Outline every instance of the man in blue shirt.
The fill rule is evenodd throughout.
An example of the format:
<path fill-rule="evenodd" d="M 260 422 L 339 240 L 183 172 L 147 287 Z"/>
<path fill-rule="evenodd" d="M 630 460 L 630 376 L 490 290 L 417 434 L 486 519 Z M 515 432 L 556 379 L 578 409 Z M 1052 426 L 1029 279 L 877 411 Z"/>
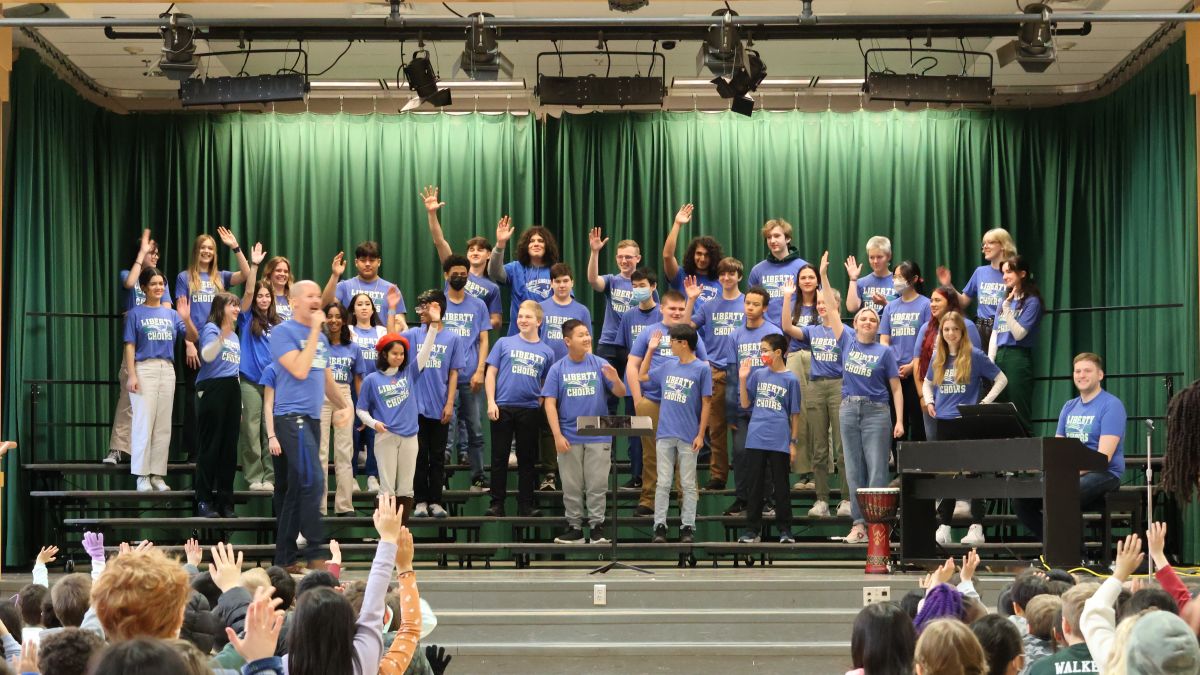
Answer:
<path fill-rule="evenodd" d="M 1107 493 L 1118 489 L 1125 466 L 1123 443 L 1127 418 L 1124 406 L 1119 399 L 1101 388 L 1104 377 L 1103 361 L 1099 354 L 1084 352 L 1074 358 L 1073 379 L 1080 396 L 1066 402 L 1060 413 L 1056 436 L 1079 439 L 1086 447 L 1105 455 L 1109 463 L 1105 470 L 1086 472 L 1080 475 L 1080 502 L 1083 509 L 1093 508 Z M 1040 499 L 1020 499 L 1015 502 L 1016 515 L 1040 540 L 1043 535 L 1043 506 Z"/>
<path fill-rule="evenodd" d="M 325 317 L 321 307 L 321 288 L 314 282 L 305 280 L 292 285 L 289 298 L 294 317 L 271 331 L 272 356 L 277 368 L 273 411 L 275 436 L 268 437 L 277 441 L 282 450 L 286 471 L 276 471 L 276 490 L 284 495 L 279 512 L 274 563 L 298 574 L 296 538 L 301 533 L 307 543 L 303 556 L 312 564 L 320 559 L 320 549 L 324 535 L 319 509 L 319 501 L 325 498 L 325 467 L 321 466 L 318 457 L 318 434 L 321 407 L 326 396 L 334 406 L 333 421 L 336 427 L 349 426 L 353 412 L 350 402 L 345 399 L 327 367 L 328 341 L 322 332 Z M 412 498 L 407 498 L 404 513 L 406 519 L 412 507 Z"/>

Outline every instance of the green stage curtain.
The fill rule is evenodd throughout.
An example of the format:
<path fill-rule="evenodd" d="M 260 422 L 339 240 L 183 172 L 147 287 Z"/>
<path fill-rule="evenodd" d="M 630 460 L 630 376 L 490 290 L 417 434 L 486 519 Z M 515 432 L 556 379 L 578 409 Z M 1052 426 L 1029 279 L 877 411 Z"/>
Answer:
<path fill-rule="evenodd" d="M 139 228 L 151 227 L 162 247 L 166 272 L 178 272 L 195 234 L 228 223 L 246 245 L 261 238 L 270 252 L 291 257 L 297 276 L 325 280 L 331 254 L 369 236 L 382 240 L 385 275 L 411 297 L 441 280 L 417 192 L 426 183 L 442 185 L 443 222 L 456 249 L 474 232 L 492 237 L 497 216 L 507 212 L 519 227 L 541 222 L 558 234 L 565 259 L 577 273 L 576 293 L 599 321 L 602 300 L 586 287 L 587 231 L 599 226 L 612 241 L 601 259 L 601 272 L 613 271 L 613 243 L 626 237 L 641 242 L 644 264 L 660 270 L 662 242 L 681 203 L 696 203 L 696 216 L 680 237 L 679 255 L 692 235 L 712 234 L 749 267 L 766 254 L 759 230 L 768 217 L 789 220 L 801 255 L 814 264 L 828 247 L 833 280 L 844 291 L 843 260 L 877 233 L 892 237 L 896 259 L 920 263 L 931 291 L 939 263 L 951 268 L 959 288 L 982 261 L 978 247 L 984 230 L 1006 226 L 1033 264 L 1049 309 L 1182 303 L 1184 308 L 1132 311 L 1055 313 L 1045 318 L 1036 359 L 1037 375 L 1065 378 L 1037 385 L 1034 416 L 1050 420 L 1073 391 L 1069 378 L 1072 354 L 1087 350 L 1104 354 L 1110 374 L 1180 371 L 1179 389 L 1196 376 L 1197 277 L 1194 111 L 1182 46 L 1178 43 L 1112 96 L 1088 103 L 1026 111 L 899 110 L 880 113 L 757 112 L 753 117 L 692 112 L 566 115 L 560 119 L 477 115 L 333 116 L 224 113 L 115 116 L 85 103 L 28 55 L 17 63 L 5 235 L 7 433 L 29 444 L 26 379 L 44 377 L 110 378 L 116 373 L 118 338 L 110 321 L 26 319 L 26 311 L 116 311 L 116 272 L 129 264 Z M 1124 401 L 1131 416 L 1162 415 L 1167 401 L 1161 378 L 1110 379 L 1106 386 Z M 108 387 L 49 397 L 53 419 L 110 420 L 113 398 Z M 35 542 L 25 539 L 22 493 L 30 487 L 9 459 L 8 560 L 21 562 Z M 100 459 L 108 429 L 40 438 L 41 456 Z M 1194 509 L 1188 517 L 1186 559 L 1200 559 Z M 1125 451 L 1143 452 L 1140 424 L 1130 423 Z"/>

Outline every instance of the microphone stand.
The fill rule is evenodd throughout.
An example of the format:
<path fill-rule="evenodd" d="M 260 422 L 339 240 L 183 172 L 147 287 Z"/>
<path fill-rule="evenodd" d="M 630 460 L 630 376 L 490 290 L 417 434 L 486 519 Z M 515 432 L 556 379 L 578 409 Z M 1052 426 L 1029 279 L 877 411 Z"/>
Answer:
<path fill-rule="evenodd" d="M 1152 452 L 1152 437 L 1155 426 L 1153 420 L 1147 418 L 1144 422 L 1146 430 L 1146 465 L 1145 469 L 1146 481 L 1146 519 L 1147 531 L 1149 531 L 1150 526 L 1153 522 L 1153 485 Z M 1147 556 L 1148 574 L 1154 575 L 1154 558 Z"/>

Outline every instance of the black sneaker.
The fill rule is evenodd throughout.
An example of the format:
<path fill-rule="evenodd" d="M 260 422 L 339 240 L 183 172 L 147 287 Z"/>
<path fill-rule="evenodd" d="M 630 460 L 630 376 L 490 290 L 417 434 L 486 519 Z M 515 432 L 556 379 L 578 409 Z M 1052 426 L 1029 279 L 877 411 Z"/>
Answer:
<path fill-rule="evenodd" d="M 556 474 L 553 472 L 548 472 L 541 482 L 538 489 L 540 491 L 553 491 L 557 490 L 556 483 Z"/>
<path fill-rule="evenodd" d="M 740 499 L 737 499 L 724 511 L 724 515 L 729 516 L 744 516 L 746 509 L 746 504 Z"/>
<path fill-rule="evenodd" d="M 494 517 L 503 517 L 506 515 L 504 506 L 501 504 L 491 504 L 485 513 L 485 516 Z"/>
<path fill-rule="evenodd" d="M 531 506 L 518 506 L 518 516 L 522 517 L 535 518 L 542 517 L 543 513 L 541 510 Z"/>
<path fill-rule="evenodd" d="M 667 543 L 667 529 L 665 524 L 660 524 L 655 527 L 655 533 L 651 543 L 662 544 Z"/>
<path fill-rule="evenodd" d="M 209 502 L 199 501 L 196 506 L 196 514 L 198 517 L 209 518 L 218 518 L 221 516 L 218 512 Z"/>
<path fill-rule="evenodd" d="M 637 516 L 652 516 L 654 513 L 654 508 L 645 506 L 640 504 L 635 508 L 634 515 Z"/>
<path fill-rule="evenodd" d="M 568 527 L 563 534 L 555 537 L 554 542 L 558 544 L 580 544 L 585 542 L 584 536 L 581 528 L 577 527 Z"/>
<path fill-rule="evenodd" d="M 470 492 L 490 492 L 490 486 L 486 477 L 480 476 L 473 479 L 470 488 Z"/>
<path fill-rule="evenodd" d="M 236 514 L 234 506 L 231 504 L 227 504 L 220 507 L 219 511 L 222 518 L 236 518 Z"/>
<path fill-rule="evenodd" d="M 710 490 L 724 490 L 726 486 L 726 481 L 719 479 L 713 478 L 706 484 L 705 489 Z"/>
<path fill-rule="evenodd" d="M 779 540 L 779 544 L 795 544 L 795 539 L 790 531 L 784 531 L 780 533 Z"/>
<path fill-rule="evenodd" d="M 694 541 L 694 528 L 689 526 L 681 526 L 679 533 L 679 543 L 684 544 L 692 544 Z"/>
<path fill-rule="evenodd" d="M 589 526 L 589 543 L 594 544 L 609 544 L 611 540 L 605 535 L 607 534 L 606 529 L 603 523 L 599 523 Z"/>
<path fill-rule="evenodd" d="M 639 489 L 643 487 L 642 479 L 639 477 L 632 477 L 621 487 L 628 489 Z"/>
<path fill-rule="evenodd" d="M 768 504 L 763 507 L 762 513 L 762 518 L 774 518 L 776 514 L 774 504 Z"/>

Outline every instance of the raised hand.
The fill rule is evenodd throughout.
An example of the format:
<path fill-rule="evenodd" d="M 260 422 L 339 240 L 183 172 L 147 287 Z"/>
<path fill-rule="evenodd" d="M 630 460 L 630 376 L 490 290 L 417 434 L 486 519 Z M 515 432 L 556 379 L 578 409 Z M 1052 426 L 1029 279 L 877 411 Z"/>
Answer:
<path fill-rule="evenodd" d="M 203 559 L 203 551 L 196 538 L 190 538 L 185 542 L 184 548 L 187 564 L 197 568 Z"/>
<path fill-rule="evenodd" d="M 844 264 L 849 278 L 852 281 L 856 281 L 862 273 L 862 265 L 858 263 L 855 256 L 851 255 L 847 257 L 847 258 Z"/>
<path fill-rule="evenodd" d="M 795 294 L 796 286 L 794 279 L 789 278 L 781 284 L 779 288 L 783 297 L 785 298 L 789 298 Z"/>
<path fill-rule="evenodd" d="M 215 585 L 223 592 L 237 586 L 240 581 L 243 563 L 243 555 L 241 551 L 235 553 L 234 547 L 230 544 L 218 543 L 211 548 L 212 562 L 209 566 L 209 573 Z"/>
<path fill-rule="evenodd" d="M 141 236 L 139 247 L 140 252 L 139 257 L 145 256 L 152 250 L 154 245 L 151 236 L 151 229 L 144 229 Z"/>
<path fill-rule="evenodd" d="M 434 213 L 446 204 L 439 201 L 439 187 L 430 185 L 425 187 L 421 192 L 420 196 L 428 213 Z"/>
<path fill-rule="evenodd" d="M 24 673 L 36 673 L 40 672 L 39 667 L 38 642 L 33 640 L 25 640 L 21 649 L 21 654 L 18 661 L 17 656 L 13 659 L 19 672 Z"/>
<path fill-rule="evenodd" d="M 104 559 L 104 538 L 102 533 L 92 532 L 89 531 L 84 533 L 82 544 L 85 551 L 91 559 Z"/>
<path fill-rule="evenodd" d="M 940 566 L 933 571 L 930 575 L 930 588 L 939 584 L 947 583 L 952 577 L 956 570 L 955 561 L 952 555 Z"/>
<path fill-rule="evenodd" d="M 611 382 L 618 382 L 620 377 L 616 369 L 609 363 L 605 362 L 601 368 L 601 372 L 604 377 Z"/>
<path fill-rule="evenodd" d="M 751 358 L 745 358 L 739 364 L 738 372 L 739 374 L 739 379 L 743 381 L 748 378 L 753 368 L 754 360 Z"/>
<path fill-rule="evenodd" d="M 425 654 L 434 675 L 443 675 L 453 657 L 446 654 L 446 648 L 431 644 L 425 648 Z"/>
<path fill-rule="evenodd" d="M 176 300 L 176 307 L 177 313 L 179 313 L 181 317 L 186 317 L 190 316 L 190 297 L 187 295 L 183 295 Z"/>
<path fill-rule="evenodd" d="M 661 329 L 655 329 L 651 334 L 647 346 L 646 358 L 650 358 L 651 353 L 656 351 L 660 348 L 663 335 L 664 335 Z"/>
<path fill-rule="evenodd" d="M 610 238 L 602 238 L 601 228 L 597 227 L 593 227 L 589 235 L 589 243 L 590 249 L 594 252 L 598 252 L 603 249 L 609 239 Z"/>
<path fill-rule="evenodd" d="M 59 550 L 58 546 L 50 545 L 51 546 L 42 547 L 35 560 L 36 564 L 40 564 L 45 565 L 55 560 Z"/>
<path fill-rule="evenodd" d="M 501 246 L 505 245 L 511 238 L 514 232 L 514 228 L 508 215 L 504 215 L 499 221 L 496 227 L 496 243 Z"/>
<path fill-rule="evenodd" d="M 442 309 L 440 304 L 432 302 L 427 305 L 426 311 L 431 324 L 440 324 L 442 316 Z"/>
<path fill-rule="evenodd" d="M 1163 522 L 1153 522 L 1146 533 L 1147 547 L 1149 553 L 1157 568 L 1161 568 L 1169 566 L 1170 564 L 1165 555 L 1165 540 L 1167 532 L 1167 523 Z"/>
<path fill-rule="evenodd" d="M 1113 577 L 1123 582 L 1138 568 L 1144 559 L 1141 540 L 1137 534 L 1130 534 L 1123 540 L 1118 540 L 1116 548 L 1116 557 L 1113 569 Z"/>
<path fill-rule="evenodd" d="M 266 251 L 262 246 L 261 242 L 256 242 L 251 251 L 251 263 L 256 266 L 260 265 L 266 257 Z"/>
<path fill-rule="evenodd" d="M 224 245 L 230 248 L 238 248 L 238 241 L 235 235 L 227 228 L 220 225 L 217 229 L 219 237 Z"/>
<path fill-rule="evenodd" d="M 391 285 L 388 289 L 386 299 L 389 310 L 392 314 L 395 312 L 400 300 L 401 295 L 398 289 L 395 285 Z"/>
<path fill-rule="evenodd" d="M 829 261 L 829 254 L 827 250 L 823 254 L 819 266 L 819 275 L 823 280 L 826 276 L 828 271 Z"/>
<path fill-rule="evenodd" d="M 683 279 L 684 291 L 687 297 L 692 300 L 698 299 L 702 293 L 702 289 L 695 275 L 688 275 Z"/>
<path fill-rule="evenodd" d="M 938 266 L 936 269 L 936 275 L 940 286 L 951 286 L 952 282 L 952 277 L 951 272 L 946 266 Z"/>
<path fill-rule="evenodd" d="M 328 543 L 330 554 L 329 564 L 341 565 L 342 561 L 342 554 L 339 542 L 334 539 L 330 539 Z"/>
<path fill-rule="evenodd" d="M 685 225 L 691 221 L 694 209 L 693 204 L 687 203 L 681 207 L 675 216 L 674 221 L 675 225 Z"/>
<path fill-rule="evenodd" d="M 412 534 L 406 527 L 400 526 L 396 539 L 397 550 L 395 562 L 398 573 L 403 573 L 412 571 L 412 567 L 414 552 L 414 546 Z"/>
<path fill-rule="evenodd" d="M 339 277 L 344 273 L 347 265 L 344 252 L 339 251 L 332 259 L 331 270 L 333 275 Z"/>
<path fill-rule="evenodd" d="M 397 501 L 395 495 L 379 495 L 377 508 L 372 516 L 376 530 L 379 532 L 381 541 L 397 543 L 403 528 L 401 514 L 397 507 Z"/>
<path fill-rule="evenodd" d="M 267 658 L 274 654 L 284 618 L 284 613 L 276 609 L 282 602 L 282 598 L 271 598 L 275 588 L 269 586 L 256 588 L 253 601 L 248 606 L 245 621 L 245 635 L 241 638 L 232 628 L 226 627 L 226 634 L 230 643 L 247 663 L 260 659 Z"/>
<path fill-rule="evenodd" d="M 972 581 L 976 570 L 979 564 L 980 560 L 977 550 L 973 548 L 962 558 L 962 566 L 960 574 L 961 581 Z"/>

